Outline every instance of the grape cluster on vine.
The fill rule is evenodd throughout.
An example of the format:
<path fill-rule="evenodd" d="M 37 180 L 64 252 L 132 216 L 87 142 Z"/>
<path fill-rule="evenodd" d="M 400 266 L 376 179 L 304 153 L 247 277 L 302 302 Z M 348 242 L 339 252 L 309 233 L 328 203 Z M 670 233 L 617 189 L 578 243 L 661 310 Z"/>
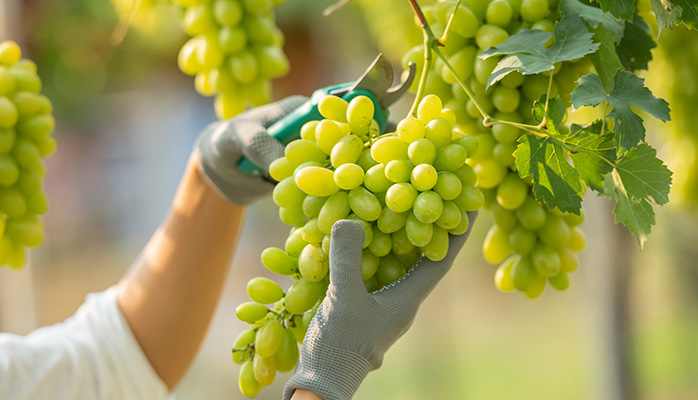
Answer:
<path fill-rule="evenodd" d="M 470 223 L 466 212 L 478 210 L 484 202 L 483 194 L 474 186 L 476 175 L 465 159 L 477 151 L 477 141 L 454 132 L 455 115 L 434 95 L 426 96 L 420 103 L 416 114 L 400 121 L 395 132 L 379 136 L 379 126 L 373 118 L 375 104 L 366 96 L 356 96 L 349 102 L 330 94 L 319 103 L 319 111 L 325 119 L 306 123 L 300 132 L 301 138 L 286 145 L 285 155 L 270 165 L 270 176 L 279 181 L 272 195 L 282 221 L 293 226 L 283 249 L 272 247 L 265 249 L 261 256 L 263 265 L 272 272 L 291 277 L 296 281 L 285 293 L 279 284 L 261 276 L 250 281 L 246 289 L 252 301 L 240 305 L 236 311 L 238 318 L 251 324 L 251 328 L 241 333 L 234 343 L 233 360 L 243 364 L 239 378 L 241 393 L 253 398 L 262 386 L 273 382 L 275 370 L 284 371 L 292 369 L 298 355 L 296 341 L 301 344 L 308 325 L 324 296 L 329 282 L 329 249 L 332 225 L 340 219 L 356 220 L 364 228 L 365 238 L 362 259 L 362 275 L 367 291 L 373 292 L 393 283 L 402 277 L 424 256 L 432 260 L 443 260 L 448 250 L 448 235 L 466 233 Z"/>
<path fill-rule="evenodd" d="M 285 75 L 289 68 L 288 60 L 282 50 L 284 36 L 275 24 L 273 10 L 284 0 L 172 0 L 185 7 L 183 22 L 184 29 L 191 38 L 181 48 L 178 59 L 179 68 L 188 75 L 195 75 L 195 88 L 202 96 L 216 96 L 215 103 L 216 114 L 222 119 L 228 119 L 244 111 L 247 104 L 258 106 L 268 103 L 271 97 L 271 88 L 270 79 Z"/>
<path fill-rule="evenodd" d="M 52 115 L 53 107 L 49 99 L 40 94 L 42 83 L 37 73 L 36 65 L 30 60 L 21 58 L 21 49 L 15 42 L 5 40 L 0 45 L 0 265 L 8 265 L 13 268 L 21 268 L 25 261 L 25 248 L 39 246 L 44 240 L 44 227 L 38 216 L 47 212 L 48 201 L 43 189 L 43 180 L 46 169 L 41 159 L 53 153 L 56 148 L 56 141 L 51 135 L 56 123 Z"/>

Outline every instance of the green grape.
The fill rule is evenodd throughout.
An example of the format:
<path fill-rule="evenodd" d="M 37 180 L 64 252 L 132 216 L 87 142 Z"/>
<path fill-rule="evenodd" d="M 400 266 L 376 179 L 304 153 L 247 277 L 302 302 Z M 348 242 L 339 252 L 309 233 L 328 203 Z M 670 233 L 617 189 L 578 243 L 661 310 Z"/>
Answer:
<path fill-rule="evenodd" d="M 7 222 L 6 232 L 12 239 L 16 243 L 23 246 L 30 247 L 38 246 L 43 243 L 44 235 L 44 231 L 43 226 L 37 218 L 27 217 L 16 219 L 9 219 Z"/>
<path fill-rule="evenodd" d="M 577 227 L 572 227 L 570 238 L 566 244 L 573 252 L 579 252 L 583 250 L 586 246 L 587 241 L 585 235 L 583 231 Z"/>
<path fill-rule="evenodd" d="M 269 173 L 271 177 L 277 181 L 281 181 L 286 178 L 293 175 L 295 167 L 286 157 L 280 157 L 272 162 L 269 167 Z"/>
<path fill-rule="evenodd" d="M 254 301 L 261 304 L 271 304 L 281 299 L 284 295 L 282 288 L 275 282 L 267 278 L 257 277 L 249 281 L 247 285 L 247 295 Z"/>
<path fill-rule="evenodd" d="M 493 225 L 488 232 L 483 243 L 483 253 L 486 260 L 492 264 L 498 264 L 505 260 L 512 252 L 507 233 L 501 229 L 498 225 Z"/>
<path fill-rule="evenodd" d="M 239 381 L 239 388 L 242 394 L 249 398 L 256 397 L 259 392 L 261 388 L 260 384 L 256 380 L 254 376 L 254 371 L 253 364 L 252 360 L 247 360 L 242 366 L 240 370 L 238 381 Z"/>
<path fill-rule="evenodd" d="M 344 135 L 337 124 L 333 121 L 325 119 L 319 122 L 315 129 L 315 136 L 317 143 L 325 154 L 330 155 L 334 146 Z"/>
<path fill-rule="evenodd" d="M 302 208 L 305 215 L 309 218 L 314 218 L 318 216 L 322 207 L 327 199 L 326 197 L 319 197 L 310 195 L 305 197 L 302 204 Z"/>
<path fill-rule="evenodd" d="M 518 90 L 510 88 L 503 86 L 499 86 L 494 89 L 492 96 L 492 102 L 496 109 L 502 112 L 509 113 L 516 111 L 518 109 L 520 102 L 520 94 Z"/>
<path fill-rule="evenodd" d="M 285 147 L 285 156 L 291 164 L 296 165 L 311 161 L 322 163 L 326 160 L 326 156 L 316 143 L 308 140 L 299 139 L 291 142 Z"/>
<path fill-rule="evenodd" d="M 448 108 L 445 108 L 441 110 L 440 118 L 445 120 L 448 122 L 450 126 L 454 126 L 457 120 L 456 116 L 455 111 L 452 110 Z"/>
<path fill-rule="evenodd" d="M 455 235 L 460 235 L 465 233 L 468 229 L 470 225 L 470 223 L 469 218 L 467 212 L 465 210 L 461 209 L 461 219 L 459 224 L 454 228 L 448 230 L 448 233 Z"/>
<path fill-rule="evenodd" d="M 305 215 L 302 210 L 302 208 L 298 206 L 295 206 L 290 208 L 286 208 L 280 207 L 279 212 L 279 217 L 281 221 L 288 225 L 297 225 L 301 223 L 305 219 Z"/>
<path fill-rule="evenodd" d="M 473 38 L 479 25 L 479 20 L 470 8 L 464 5 L 459 6 L 457 12 L 454 6 L 449 8 L 447 14 L 449 16 L 455 12 L 453 18 L 453 22 L 451 26 L 451 30 L 464 38 Z"/>
<path fill-rule="evenodd" d="M 246 15 L 243 20 L 242 23 L 246 30 L 247 30 L 250 41 L 254 44 L 261 45 L 281 45 L 284 44 L 277 40 L 284 37 L 278 30 L 278 29 L 270 19 L 264 16 L 258 15 Z"/>
<path fill-rule="evenodd" d="M 524 228 L 531 230 L 537 230 L 546 222 L 546 212 L 542 205 L 530 195 L 516 212 L 519 221 Z"/>
<path fill-rule="evenodd" d="M 348 196 L 350 208 L 357 216 L 366 221 L 374 221 L 378 219 L 381 213 L 382 209 L 381 205 L 377 198 L 370 192 L 362 187 L 358 187 L 350 191 Z"/>
<path fill-rule="evenodd" d="M 408 158 L 410 162 L 414 165 L 425 164 L 432 164 L 436 157 L 436 146 L 428 139 L 422 138 L 416 140 L 409 145 L 408 150 Z"/>
<path fill-rule="evenodd" d="M 447 254 L 449 246 L 449 236 L 448 231 L 438 226 L 433 226 L 433 234 L 431 240 L 426 246 L 422 247 L 424 254 L 429 260 L 436 261 L 440 261 L 444 259 Z"/>
<path fill-rule="evenodd" d="M 276 360 L 276 369 L 282 373 L 291 371 L 295 368 L 299 355 L 298 346 L 294 334 L 289 328 L 284 331 L 284 336 L 274 356 Z"/>
<path fill-rule="evenodd" d="M 239 334 L 235 340 L 233 345 L 233 349 L 243 349 L 255 341 L 256 334 L 254 329 L 248 329 L 243 331 Z M 237 364 L 242 364 L 250 358 L 250 351 L 248 350 L 243 351 L 239 350 L 232 350 L 232 360 Z"/>
<path fill-rule="evenodd" d="M 39 215 L 47 213 L 48 208 L 48 201 L 45 193 L 35 193 L 37 194 L 28 195 L 26 198 L 26 211 L 31 214 L 35 215 Z"/>
<path fill-rule="evenodd" d="M 307 244 L 302 238 L 302 229 L 296 229 L 290 234 L 286 240 L 285 245 L 285 249 L 288 254 L 293 257 L 299 257 L 303 249 Z"/>
<path fill-rule="evenodd" d="M 461 222 L 462 217 L 461 212 L 457 205 L 451 201 L 443 201 L 443 210 L 440 216 L 435 223 L 440 227 L 447 230 L 453 229 L 457 227 Z"/>
<path fill-rule="evenodd" d="M 566 272 L 571 272 L 575 271 L 578 267 L 579 261 L 575 253 L 570 248 L 566 247 L 562 247 L 557 249 L 556 250 L 560 259 L 561 267 L 561 271 Z"/>
<path fill-rule="evenodd" d="M 232 54 L 238 53 L 246 47 L 248 40 L 246 31 L 241 27 L 224 26 L 220 29 L 218 40 L 222 50 L 225 52 Z M 264 63 L 260 63 L 262 68 L 264 68 Z M 196 69 L 198 69 L 197 65 Z"/>
<path fill-rule="evenodd" d="M 241 304 L 237 307 L 235 312 L 238 319 L 244 322 L 251 324 L 265 317 L 269 311 L 266 306 L 255 302 L 246 302 Z"/>
<path fill-rule="evenodd" d="M 417 196 L 418 192 L 411 184 L 402 182 L 393 184 L 388 190 L 386 194 L 386 204 L 389 209 L 397 213 L 404 212 L 410 210 Z"/>
<path fill-rule="evenodd" d="M 405 226 L 408 214 L 407 212 L 395 212 L 386 206 L 382 211 L 377 221 L 377 225 L 379 230 L 387 234 L 393 233 L 399 230 Z"/>
<path fill-rule="evenodd" d="M 571 227 L 574 227 L 579 225 L 584 222 L 585 218 L 585 215 L 583 210 L 582 209 L 579 215 L 577 215 L 569 213 L 564 213 L 563 218 L 567 224 Z"/>
<path fill-rule="evenodd" d="M 438 150 L 434 165 L 438 171 L 453 171 L 459 169 L 464 165 L 467 155 L 465 149 L 461 146 L 457 144 L 449 144 Z"/>
<path fill-rule="evenodd" d="M 371 155 L 375 161 L 385 165 L 393 160 L 404 159 L 408 158 L 407 150 L 409 145 L 398 137 L 391 136 L 393 137 L 382 137 L 375 142 L 371 148 Z"/>
<path fill-rule="evenodd" d="M 360 136 L 367 134 L 375 111 L 373 102 L 366 96 L 361 95 L 354 98 L 349 103 L 346 113 L 346 118 L 350 126 L 353 133 Z"/>
<path fill-rule="evenodd" d="M 216 30 L 216 23 L 214 18 L 213 11 L 207 4 L 202 4 L 193 7 L 186 10 L 183 21 L 184 29 L 189 36 L 195 36 Z"/>
<path fill-rule="evenodd" d="M 323 232 L 321 232 L 318 226 L 317 218 L 311 218 L 301 229 L 302 233 L 302 237 L 305 242 L 312 244 L 319 244 L 323 239 L 325 235 Z"/>
<path fill-rule="evenodd" d="M 492 25 L 482 25 L 477 31 L 475 39 L 477 44 L 480 49 L 486 49 L 491 47 L 495 47 L 502 43 L 508 39 L 509 35 L 505 30 L 498 26 Z"/>
<path fill-rule="evenodd" d="M 0 97 L 0 128 L 11 128 L 17 123 L 19 116 L 17 108 L 11 100 L 6 97 Z"/>
<path fill-rule="evenodd" d="M 245 8 L 248 13 L 257 14 L 265 14 L 270 12 L 274 4 L 273 0 L 243 0 L 242 2 Z"/>
<path fill-rule="evenodd" d="M 448 58 L 451 65 L 461 79 L 465 80 L 471 76 L 473 72 L 473 65 L 476 59 L 477 49 L 473 46 L 468 46 L 461 49 Z M 446 83 L 457 84 L 457 80 L 451 71 L 445 65 L 441 71 L 442 78 Z M 454 126 L 455 121 L 448 121 Z M 460 87 L 458 87 L 460 92 Z"/>
<path fill-rule="evenodd" d="M 11 150 L 14 145 L 17 135 L 13 129 L 6 129 L 0 128 L 0 154 L 6 154 Z"/>
<path fill-rule="evenodd" d="M 533 232 L 526 229 L 520 226 L 515 227 L 509 235 L 509 243 L 511 248 L 515 253 L 520 254 L 528 254 L 533 248 L 537 242 L 537 235 Z"/>
<path fill-rule="evenodd" d="M 15 188 L 4 188 L 0 190 L 0 208 L 8 217 L 17 218 L 22 216 L 26 213 L 27 207 L 26 199 L 21 193 L 20 191 Z"/>
<path fill-rule="evenodd" d="M 437 181 L 438 177 L 436 169 L 432 165 L 428 164 L 420 164 L 412 169 L 410 176 L 410 182 L 417 190 L 421 191 L 425 191 L 429 190 L 434 187 Z"/>
<path fill-rule="evenodd" d="M 304 315 L 291 315 L 288 321 L 288 328 L 287 330 L 291 331 L 297 343 L 302 343 L 305 335 L 307 331 L 308 326 L 303 323 Z M 278 350 L 277 348 L 277 353 L 281 351 L 281 347 L 283 346 L 283 341 Z"/>
<path fill-rule="evenodd" d="M 528 184 L 527 184 L 519 178 L 518 174 L 514 172 L 510 172 L 499 185 L 497 188 L 497 203 L 503 208 L 507 210 L 515 210 L 521 207 L 526 199 L 530 190 Z"/>
<path fill-rule="evenodd" d="M 19 178 L 17 182 L 17 186 L 24 195 L 29 195 L 37 193 L 41 191 L 42 185 L 42 181 L 43 177 L 36 167 L 29 169 L 23 169 L 20 173 Z"/>
<path fill-rule="evenodd" d="M 544 291 L 546 286 L 547 280 L 546 278 L 538 274 L 534 274 L 531 283 L 526 291 L 524 292 L 527 297 L 533 299 L 540 297 Z"/>
<path fill-rule="evenodd" d="M 253 373 L 255 378 L 261 386 L 266 386 L 270 385 L 274 381 L 276 373 L 276 360 L 274 356 L 268 357 L 263 357 L 256 353 L 253 358 Z"/>
<path fill-rule="evenodd" d="M 478 185 L 482 188 L 490 189 L 494 188 L 501 183 L 503 179 L 507 176 L 508 169 L 502 166 L 494 160 L 490 158 L 488 158 L 475 165 L 473 169 L 476 172 Z"/>
<path fill-rule="evenodd" d="M 513 280 L 512 275 L 513 268 L 518 259 L 518 256 L 513 256 L 504 261 L 497 269 L 494 279 L 495 281 L 495 286 L 500 290 L 506 292 L 514 291 L 515 287 Z"/>
<path fill-rule="evenodd" d="M 17 162 L 21 167 L 28 168 L 38 164 L 41 157 L 39 150 L 35 144 L 30 140 L 20 137 L 16 141 L 11 153 Z"/>
<path fill-rule="evenodd" d="M 401 182 L 409 182 L 411 173 L 414 167 L 412 163 L 405 159 L 398 160 L 393 160 L 388 163 L 385 168 L 385 174 L 388 179 L 392 182 L 396 183 Z"/>
<path fill-rule="evenodd" d="M 501 85 L 510 88 L 517 88 L 521 86 L 524 82 L 524 78 L 522 74 L 516 71 L 513 71 L 506 76 L 500 80 Z"/>
<path fill-rule="evenodd" d="M 21 49 L 18 44 L 12 41 L 4 41 L 0 43 L 0 64 L 7 66 L 11 66 L 15 64 L 20 60 L 21 56 Z"/>
<path fill-rule="evenodd" d="M 335 222 L 348 216 L 351 210 L 348 197 L 348 193 L 344 191 L 339 191 L 328 198 L 321 210 L 318 216 L 318 225 L 321 231 L 326 234 L 330 233 L 332 226 Z"/>
<path fill-rule="evenodd" d="M 335 182 L 340 189 L 347 190 L 351 190 L 361 185 L 364 180 L 364 170 L 359 165 L 352 163 L 346 163 L 339 166 L 334 172 L 334 178 Z"/>
<path fill-rule="evenodd" d="M 373 231 L 372 240 L 367 249 L 377 257 L 382 257 L 386 255 L 391 251 L 392 247 L 392 240 L 390 235 L 381 231 L 377 226 L 373 226 Z"/>
<path fill-rule="evenodd" d="M 295 174 L 295 183 L 302 191 L 309 195 L 324 197 L 330 196 L 336 193 L 340 190 L 334 179 L 334 172 L 325 168 L 312 166 L 304 168 Z"/>
<path fill-rule="evenodd" d="M 389 285 L 404 276 L 406 272 L 403 264 L 392 254 L 388 254 L 387 256 L 381 258 L 380 261 L 379 267 L 376 273 L 376 277 L 380 284 L 384 286 Z"/>
<path fill-rule="evenodd" d="M 493 150 L 493 158 L 496 162 L 505 167 L 514 167 L 515 161 L 514 155 L 513 155 L 516 150 L 517 146 L 515 143 L 498 143 Z"/>
<path fill-rule="evenodd" d="M 298 271 L 298 267 L 297 262 L 283 250 L 273 247 L 269 247 L 262 252 L 261 257 L 262 264 L 271 271 L 281 275 L 290 275 Z"/>
<path fill-rule="evenodd" d="M 311 282 L 318 282 L 325 278 L 329 271 L 329 259 L 321 247 L 321 246 L 313 244 L 308 244 L 303 250 L 298 260 L 299 271 L 305 279 Z"/>
<path fill-rule="evenodd" d="M 545 222 L 539 229 L 538 234 L 542 242 L 556 248 L 561 247 L 569 241 L 571 237 L 571 231 L 567 224 L 558 216 L 553 214 L 549 214 Z"/>
<path fill-rule="evenodd" d="M 397 134 L 403 141 L 407 143 L 411 143 L 419 139 L 424 138 L 426 128 L 424 123 L 418 119 L 413 117 L 409 117 L 402 120 L 397 126 Z"/>
<path fill-rule="evenodd" d="M 477 152 L 470 152 L 466 146 L 466 151 L 471 160 L 474 161 L 481 162 L 491 157 L 493 148 L 496 144 L 495 140 L 491 134 L 478 134 L 474 137 L 477 144 Z"/>
<path fill-rule="evenodd" d="M 491 210 L 496 224 L 503 230 L 507 232 L 511 232 L 518 224 L 517 218 L 514 212 L 507 210 L 503 208 L 497 203 L 492 205 Z"/>
<path fill-rule="evenodd" d="M 534 266 L 537 272 L 541 275 L 546 277 L 553 276 L 559 273 L 561 268 L 561 261 L 559 256 L 555 249 L 545 244 L 539 243 L 533 249 L 531 253 Z"/>
<path fill-rule="evenodd" d="M 363 184 L 369 190 L 374 193 L 384 192 L 388 190 L 393 184 L 386 176 L 385 171 L 385 165 L 381 164 L 377 164 L 369 169 L 366 173 Z"/>
<path fill-rule="evenodd" d="M 432 239 L 434 228 L 433 224 L 421 222 L 413 213 L 409 213 L 406 222 L 404 232 L 412 245 L 419 247 L 425 247 Z M 393 234 L 393 248 L 395 251 L 395 234 Z M 405 254 L 408 252 L 400 253 L 396 251 L 399 254 Z"/>
<path fill-rule="evenodd" d="M 320 113 L 324 118 L 340 122 L 347 122 L 347 112 L 349 104 L 347 101 L 339 97 L 332 95 L 327 95 L 322 98 L 318 104 L 318 109 Z"/>
<path fill-rule="evenodd" d="M 552 33 L 554 30 L 554 24 L 552 21 L 548 20 L 539 20 L 537 21 L 531 25 L 531 30 L 540 30 L 546 32 Z"/>
<path fill-rule="evenodd" d="M 474 75 L 477 81 L 485 85 L 488 83 L 490 76 L 495 68 L 499 62 L 498 57 L 491 57 L 486 59 L 477 58 L 474 63 Z"/>
<path fill-rule="evenodd" d="M 219 93 L 216 97 L 214 105 L 217 116 L 221 119 L 227 119 L 231 118 L 240 113 L 244 111 L 245 103 L 244 99 L 240 97 L 227 93 Z"/>
<path fill-rule="evenodd" d="M 525 292 L 531 285 L 537 274 L 534 268 L 530 255 L 525 255 L 517 258 L 512 267 L 511 275 L 513 284 L 517 290 Z"/>
<path fill-rule="evenodd" d="M 527 22 L 534 22 L 544 18 L 549 12 L 549 7 L 548 0 L 523 0 L 521 6 L 520 12 L 523 19 Z"/>
<path fill-rule="evenodd" d="M 325 294 L 326 286 L 323 282 L 313 282 L 309 281 L 303 277 L 301 277 L 289 288 L 285 297 L 285 306 L 287 311 L 293 314 L 302 314 L 312 308 Z"/>
<path fill-rule="evenodd" d="M 429 94 L 422 99 L 418 107 L 417 114 L 419 120 L 426 124 L 440 116 L 443 105 L 442 101 L 439 97 L 435 95 Z"/>
<path fill-rule="evenodd" d="M 462 167 L 456 170 L 452 171 L 453 174 L 457 176 L 463 185 L 464 186 L 475 186 L 477 179 L 475 172 L 471 166 L 465 163 Z"/>
<path fill-rule="evenodd" d="M 453 200 L 457 198 L 460 194 L 462 192 L 463 186 L 461 182 L 455 174 L 448 172 L 438 172 L 437 182 L 432 190 L 440 195 L 443 200 Z"/>
<path fill-rule="evenodd" d="M 444 119 L 437 117 L 429 122 L 426 126 L 425 133 L 425 139 L 426 139 L 432 142 L 436 150 L 438 150 L 450 142 L 452 138 L 452 126 Z"/>
<path fill-rule="evenodd" d="M 19 174 L 20 170 L 14 157 L 7 155 L 0 155 L 0 185 L 6 186 L 10 186 L 14 184 L 19 178 Z"/>
<path fill-rule="evenodd" d="M 263 357 L 269 357 L 273 356 L 283 340 L 284 332 L 284 327 L 279 321 L 275 320 L 266 323 L 257 331 L 255 349 L 257 354 Z"/>
<path fill-rule="evenodd" d="M 275 187 L 273 191 L 272 197 L 275 204 L 280 207 L 287 208 L 301 206 L 306 194 L 297 186 L 293 177 L 291 176 L 279 182 Z"/>
<path fill-rule="evenodd" d="M 452 201 L 461 209 L 467 211 L 476 211 L 480 209 L 483 205 L 485 200 L 482 192 L 477 188 L 473 186 L 463 186 L 460 194 Z"/>
<path fill-rule="evenodd" d="M 413 209 L 413 213 L 417 220 L 425 224 L 430 224 L 436 222 L 442 214 L 443 208 L 443 200 L 438 194 L 432 191 L 426 191 L 419 194 L 414 201 Z M 409 223 L 409 216 L 408 218 L 408 225 Z"/>
<path fill-rule="evenodd" d="M 488 5 L 486 13 L 486 19 L 488 24 L 502 27 L 506 27 L 511 22 L 513 14 L 513 10 L 511 5 L 505 0 L 494 0 Z"/>
<path fill-rule="evenodd" d="M 563 291 L 567 289 L 570 283 L 570 279 L 567 273 L 563 271 L 554 276 L 548 277 L 548 281 L 553 288 L 559 291 Z"/>
<path fill-rule="evenodd" d="M 371 279 L 375 274 L 379 266 L 380 258 L 372 253 L 369 249 L 364 249 L 362 255 L 362 261 L 361 265 L 362 277 L 364 281 Z"/>
<path fill-rule="evenodd" d="M 314 141 L 316 141 L 316 135 L 315 137 L 316 128 L 320 121 L 309 121 L 302 126 L 300 133 L 301 138 L 305 140 Z"/>

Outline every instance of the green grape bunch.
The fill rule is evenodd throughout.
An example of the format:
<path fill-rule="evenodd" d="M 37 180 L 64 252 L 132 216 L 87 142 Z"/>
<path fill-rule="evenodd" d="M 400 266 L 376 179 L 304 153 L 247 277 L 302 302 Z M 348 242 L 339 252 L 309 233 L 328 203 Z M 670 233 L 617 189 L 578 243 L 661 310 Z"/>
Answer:
<path fill-rule="evenodd" d="M 42 84 L 33 61 L 21 58 L 21 49 L 15 42 L 5 41 L 0 44 L 0 265 L 7 265 L 12 268 L 20 268 L 24 265 L 26 248 L 39 246 L 44 241 L 44 227 L 38 216 L 47 213 L 48 201 L 43 189 L 43 179 L 46 171 L 41 159 L 53 153 L 56 149 L 56 141 L 51 135 L 56 123 L 52 115 L 52 103 L 48 98 L 40 94 Z"/>
<path fill-rule="evenodd" d="M 289 63 L 282 49 L 285 37 L 275 24 L 274 7 L 279 6 L 284 0 L 172 0 L 184 7 L 183 25 L 186 33 L 191 37 L 181 48 L 178 58 L 179 69 L 186 74 L 195 76 L 195 88 L 202 96 L 216 96 L 214 105 L 217 116 L 221 119 L 229 119 L 245 110 L 246 105 L 257 106 L 268 103 L 271 97 L 271 79 L 285 75 L 289 69 Z"/>
<path fill-rule="evenodd" d="M 279 284 L 268 278 L 256 277 L 247 284 L 247 292 L 251 300 L 235 309 L 238 319 L 250 324 L 250 328 L 239 335 L 233 345 L 233 361 L 242 365 L 239 377 L 240 390 L 246 396 L 254 398 L 262 387 L 273 382 L 277 370 L 283 372 L 293 369 L 298 357 L 298 343 L 302 343 L 307 327 L 324 297 L 329 283 L 329 249 L 332 225 L 338 220 L 350 219 L 360 223 L 365 233 L 362 260 L 362 275 L 367 291 L 372 292 L 392 284 L 402 277 L 423 257 L 436 261 L 444 258 L 448 250 L 449 234 L 459 235 L 466 232 L 470 224 L 466 212 L 480 209 L 485 201 L 482 193 L 475 187 L 476 173 L 465 161 L 477 151 L 477 140 L 454 131 L 455 115 L 434 95 L 424 96 L 415 114 L 400 121 L 395 132 L 380 136 L 378 123 L 374 119 L 374 103 L 367 96 L 357 96 L 349 102 L 329 94 L 318 105 L 324 120 L 307 122 L 301 129 L 300 138 L 289 143 L 285 149 L 285 155 L 271 163 L 270 174 L 277 182 L 272 198 L 279 207 L 280 220 L 292 227 L 283 249 L 274 247 L 266 248 L 261 255 L 262 264 L 273 273 L 292 277 L 296 281 L 284 292 Z"/>
<path fill-rule="evenodd" d="M 483 244 L 483 256 L 490 263 L 499 265 L 495 275 L 495 286 L 504 291 L 519 290 L 531 298 L 540 297 L 548 282 L 554 289 L 563 290 L 569 286 L 569 273 L 578 268 L 577 252 L 584 249 L 587 239 L 578 226 L 584 219 L 583 213 L 576 215 L 549 208 L 533 194 L 531 177 L 521 178 L 515 164 L 515 153 L 519 139 L 525 132 L 512 124 L 501 123 L 488 127 L 483 126 L 482 111 L 501 121 L 536 125 L 540 122 L 532 112 L 534 103 L 560 95 L 566 103 L 577 79 L 591 69 L 587 60 L 557 64 L 555 70 L 547 74 L 529 75 L 514 72 L 488 87 L 490 77 L 501 57 L 479 58 L 485 50 L 500 45 L 515 33 L 525 29 L 552 32 L 556 21 L 560 16 L 556 10 L 557 2 L 545 0 L 466 0 L 456 8 L 456 1 L 448 0 L 424 7 L 424 14 L 436 36 L 441 36 L 453 14 L 453 20 L 442 50 L 453 67 L 458 77 L 438 58 L 431 64 L 426 83 L 425 92 L 438 95 L 457 116 L 457 128 L 478 140 L 480 150 L 467 161 L 477 175 L 477 185 L 485 195 L 485 207 L 493 212 L 495 223 L 489 231 Z M 424 46 L 415 47 L 403 56 L 403 66 L 415 61 L 421 71 L 424 67 Z M 475 98 L 471 100 L 458 82 L 457 77 L 465 82 Z"/>

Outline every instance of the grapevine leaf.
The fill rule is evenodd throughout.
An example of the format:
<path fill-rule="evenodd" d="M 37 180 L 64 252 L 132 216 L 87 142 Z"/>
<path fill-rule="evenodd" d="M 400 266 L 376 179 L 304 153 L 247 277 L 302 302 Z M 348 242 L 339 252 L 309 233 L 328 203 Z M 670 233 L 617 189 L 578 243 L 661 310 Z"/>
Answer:
<path fill-rule="evenodd" d="M 484 59 L 496 55 L 506 55 L 495 68 L 488 80 L 488 87 L 503 78 L 512 71 L 518 71 L 525 75 L 536 74 L 546 71 L 553 71 L 555 63 L 577 59 L 597 50 L 599 44 L 592 42 L 592 35 L 589 31 L 587 26 L 578 14 L 574 13 L 565 16 L 555 25 L 554 34 L 537 30 L 523 30 L 512 36 L 498 46 L 487 49 L 479 57 Z M 545 45 L 553 35 L 556 41 L 549 49 Z"/>
<path fill-rule="evenodd" d="M 656 156 L 656 150 L 647 144 L 643 144 L 629 152 L 618 162 L 616 167 L 611 173 L 607 174 L 604 181 L 605 189 L 605 195 L 616 200 L 614 211 L 616 215 L 616 222 L 622 222 L 630 231 L 636 235 L 641 246 L 644 244 L 654 222 L 654 214 L 651 203 L 662 205 L 668 203 L 668 195 L 670 190 L 672 173 Z"/>
<path fill-rule="evenodd" d="M 642 249 L 655 222 L 654 213 L 650 204 L 645 199 L 634 199 L 628 194 L 626 189 L 616 170 L 605 176 L 604 184 L 606 196 L 617 201 L 614 209 L 615 219 L 616 223 L 622 223 L 627 227 L 631 234 L 635 234 Z"/>
<path fill-rule="evenodd" d="M 635 7 L 634 0 L 596 0 L 600 5 L 603 12 L 609 12 L 613 15 L 619 19 L 626 20 L 632 20 L 635 12 Z"/>
<path fill-rule="evenodd" d="M 613 167 L 610 162 L 615 161 L 615 149 L 612 143 L 612 138 L 607 135 L 602 136 L 601 134 L 604 127 L 603 121 L 598 120 L 588 126 L 572 125 L 569 138 L 565 138 L 565 142 L 571 147 L 570 156 L 575 168 L 579 173 L 581 177 L 591 189 L 603 193 L 603 176 L 611 171 Z"/>
<path fill-rule="evenodd" d="M 616 50 L 616 43 L 613 34 L 606 30 L 603 25 L 599 25 L 594 30 L 594 39 L 600 43 L 599 50 L 590 56 L 593 64 L 602 81 L 604 87 L 606 91 L 612 90 L 615 76 L 617 71 L 622 68 L 620 60 Z"/>
<path fill-rule="evenodd" d="M 571 102 L 575 109 L 584 106 L 595 106 L 605 101 L 612 105 L 614 109 L 607 115 L 614 120 L 614 128 L 615 134 L 614 143 L 618 148 L 618 154 L 633 148 L 645 139 L 645 130 L 642 118 L 633 112 L 630 106 L 635 106 L 647 112 L 657 118 L 665 122 L 670 119 L 668 103 L 653 96 L 649 89 L 644 86 L 644 80 L 629 72 L 618 71 L 614 79 L 614 86 L 610 94 L 606 92 L 598 75 L 590 74 L 579 78 L 579 85 L 572 93 Z"/>
<path fill-rule="evenodd" d="M 582 194 L 583 190 L 579 173 L 568 163 L 565 151 L 549 137 L 545 138 L 530 134 L 525 134 L 519 140 L 519 144 L 514 154 L 516 167 L 522 177 L 533 175 L 533 189 L 537 198 L 542 200 L 552 209 L 556 207 L 562 211 L 578 214 L 581 208 Z"/>
<path fill-rule="evenodd" d="M 546 128 L 549 133 L 554 134 L 559 134 L 559 126 L 563 123 L 567 116 L 566 108 L 563 102 L 559 96 L 558 96 L 549 100 L 546 121 Z M 533 117 L 540 123 L 544 120 L 545 110 L 546 95 L 542 95 L 540 99 L 533 104 Z"/>
<path fill-rule="evenodd" d="M 651 4 L 658 23 L 658 38 L 664 26 L 671 29 L 678 24 L 682 13 L 682 7 L 669 0 L 651 0 Z"/>
<path fill-rule="evenodd" d="M 641 17 L 636 15 L 634 21 L 626 23 L 624 35 L 621 41 L 616 48 L 618 56 L 624 68 L 629 71 L 644 70 L 648 69 L 648 64 L 652 59 L 651 49 L 656 48 L 656 43 L 649 33 L 649 26 Z"/>
<path fill-rule="evenodd" d="M 698 28 L 698 3 L 694 0 L 674 0 L 673 2 L 680 6 L 682 9 L 681 22 L 691 29 L 695 29 Z"/>
<path fill-rule="evenodd" d="M 636 148 L 632 150 L 618 162 L 616 168 L 628 191 L 636 198 L 651 198 L 655 204 L 662 205 L 667 204 L 670 189 L 672 172 L 665 166 L 661 160 L 656 157 L 656 150 L 647 144 L 642 144 Z"/>
<path fill-rule="evenodd" d="M 578 13 L 592 28 L 596 29 L 600 25 L 604 27 L 606 31 L 612 34 L 617 44 L 623 36 L 624 22 L 616 20 L 612 15 L 605 13 L 598 8 L 583 4 L 577 0 L 563 0 L 559 7 L 563 15 Z"/>

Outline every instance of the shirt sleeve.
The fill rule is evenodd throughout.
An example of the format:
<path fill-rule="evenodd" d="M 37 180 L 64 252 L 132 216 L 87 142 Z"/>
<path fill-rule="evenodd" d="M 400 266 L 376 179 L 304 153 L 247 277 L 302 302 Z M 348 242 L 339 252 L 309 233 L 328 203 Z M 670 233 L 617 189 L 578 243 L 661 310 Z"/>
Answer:
<path fill-rule="evenodd" d="M 116 302 L 116 291 L 113 287 L 104 292 L 88 295 L 85 302 L 74 315 L 62 323 L 38 329 L 26 336 L 0 333 L 0 398 L 7 400 L 43 399 L 60 400 L 101 400 L 105 399 L 152 400 L 167 399 L 168 388 L 155 372 L 142 351 Z"/>

